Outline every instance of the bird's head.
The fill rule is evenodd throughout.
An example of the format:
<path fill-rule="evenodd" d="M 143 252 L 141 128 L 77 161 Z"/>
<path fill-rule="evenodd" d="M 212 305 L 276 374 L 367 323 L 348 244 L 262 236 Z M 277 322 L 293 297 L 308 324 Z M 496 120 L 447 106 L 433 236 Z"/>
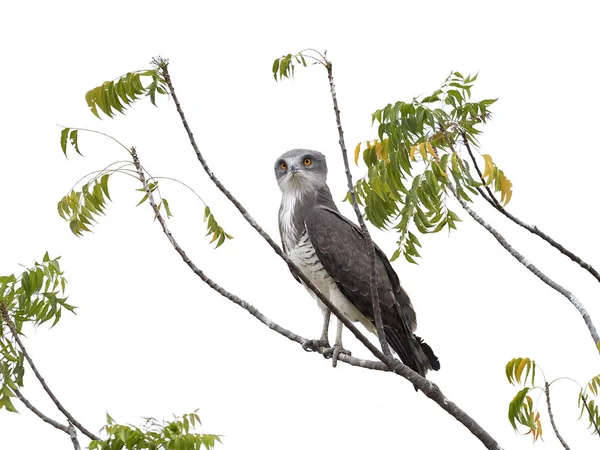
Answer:
<path fill-rule="evenodd" d="M 301 149 L 295 149 L 282 154 L 277 160 L 274 167 L 275 174 L 279 187 L 283 193 L 290 192 L 303 192 L 311 190 L 315 190 L 322 186 L 326 186 L 327 168 L 325 156 L 318 151 Z"/>

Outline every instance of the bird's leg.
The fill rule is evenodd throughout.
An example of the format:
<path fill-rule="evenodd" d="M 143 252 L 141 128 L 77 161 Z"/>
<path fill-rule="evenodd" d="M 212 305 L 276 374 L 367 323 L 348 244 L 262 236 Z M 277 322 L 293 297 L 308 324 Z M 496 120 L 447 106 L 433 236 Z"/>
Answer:
<path fill-rule="evenodd" d="M 328 333 L 330 318 L 331 313 L 329 309 L 322 310 L 323 314 L 323 324 L 321 336 L 319 339 L 315 339 L 305 342 L 302 346 L 305 351 L 317 351 L 321 348 L 330 348 L 328 337 Z"/>
<path fill-rule="evenodd" d="M 343 348 L 342 343 L 342 338 L 343 324 L 338 318 L 337 322 L 336 339 L 333 348 L 329 349 L 324 352 L 324 357 L 332 357 L 332 363 L 333 367 L 337 367 L 337 361 L 340 353 L 350 356 L 351 352 Z"/>

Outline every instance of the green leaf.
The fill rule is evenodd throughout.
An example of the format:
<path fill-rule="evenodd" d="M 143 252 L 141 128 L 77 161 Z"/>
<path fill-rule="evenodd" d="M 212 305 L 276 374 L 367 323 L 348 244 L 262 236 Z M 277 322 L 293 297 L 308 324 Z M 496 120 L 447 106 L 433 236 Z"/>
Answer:
<path fill-rule="evenodd" d="M 66 158 L 67 147 L 66 149 L 67 144 L 67 140 L 70 129 L 68 128 L 64 128 L 61 132 L 61 138 L 60 142 L 61 144 L 61 148 Z"/>

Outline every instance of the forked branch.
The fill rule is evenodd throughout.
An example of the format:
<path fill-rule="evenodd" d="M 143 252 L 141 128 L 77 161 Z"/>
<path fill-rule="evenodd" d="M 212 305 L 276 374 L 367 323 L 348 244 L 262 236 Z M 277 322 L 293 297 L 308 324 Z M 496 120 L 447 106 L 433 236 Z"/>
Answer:
<path fill-rule="evenodd" d="M 50 389 L 38 370 L 20 338 L 18 333 L 11 319 L 5 306 L 0 301 L 0 314 L 2 318 L 7 325 L 14 339 L 44 390 L 54 403 L 61 413 L 66 417 L 68 421 L 90 439 L 95 440 L 100 440 L 99 437 L 90 432 L 73 417 L 64 407 Z M 66 432 L 71 435 L 71 432 L 67 431 Z"/>

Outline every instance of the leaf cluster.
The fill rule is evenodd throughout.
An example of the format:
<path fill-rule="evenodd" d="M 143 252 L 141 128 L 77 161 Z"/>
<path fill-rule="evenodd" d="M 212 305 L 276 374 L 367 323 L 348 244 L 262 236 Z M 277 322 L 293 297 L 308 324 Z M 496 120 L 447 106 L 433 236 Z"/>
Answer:
<path fill-rule="evenodd" d="M 22 334 L 23 324 L 30 323 L 37 326 L 52 320 L 52 327 L 56 325 L 61 317 L 63 309 L 74 313 L 75 307 L 67 303 L 67 299 L 64 295 L 65 291 L 66 280 L 60 267 L 59 258 L 51 258 L 46 251 L 41 263 L 35 262 L 33 267 L 26 269 L 19 275 L 0 276 L 0 306 L 2 310 L 2 317 L 0 323 L 0 409 L 5 408 L 9 411 L 17 412 L 10 399 L 15 396 L 14 390 L 23 386 L 24 364 L 24 355 L 16 346 L 15 340 L 8 323 L 12 323 L 17 333 Z"/>
<path fill-rule="evenodd" d="M 91 232 L 92 223 L 97 222 L 96 217 L 105 214 L 106 203 L 110 198 L 108 183 L 110 176 L 108 172 L 93 178 L 89 183 L 85 183 L 80 190 L 73 189 L 58 202 L 57 207 L 59 215 L 68 222 L 71 230 L 76 236 L 83 236 L 83 232 Z"/>
<path fill-rule="evenodd" d="M 279 58 L 275 59 L 272 67 L 272 71 L 275 81 L 281 80 L 284 78 L 293 78 L 294 73 L 295 69 L 295 64 L 299 64 L 305 67 L 307 66 L 305 58 L 302 52 L 300 52 L 294 55 L 288 54 L 283 56 Z"/>
<path fill-rule="evenodd" d="M 392 257 L 398 257 L 401 253 L 410 262 L 414 263 L 419 254 L 417 250 L 418 242 L 410 231 L 415 228 L 421 234 L 436 233 L 444 229 L 455 229 L 460 217 L 447 206 L 447 198 L 453 188 L 462 199 L 471 203 L 471 195 L 477 195 L 482 182 L 477 175 L 473 176 L 467 159 L 462 156 L 462 145 L 478 146 L 477 136 L 481 133 L 480 127 L 492 116 L 489 108 L 496 100 L 488 99 L 475 102 L 471 101 L 471 91 L 477 76 L 464 76 L 458 72 L 452 72 L 441 87 L 428 96 L 407 102 L 401 101 L 388 105 L 372 113 L 372 122 L 378 126 L 378 139 L 357 144 L 354 156 L 357 164 L 361 153 L 368 170 L 367 176 L 357 181 L 355 188 L 358 202 L 364 206 L 366 218 L 379 228 L 394 228 L 399 232 L 398 246 Z M 505 203 L 510 200 L 510 194 L 505 194 L 511 185 L 502 172 L 494 164 L 490 175 L 495 187 L 502 190 Z"/>
<path fill-rule="evenodd" d="M 535 381 L 536 363 L 528 358 L 515 358 L 507 363 L 505 372 L 508 380 L 512 385 L 522 384 L 525 385 L 530 381 L 531 387 L 526 386 L 518 392 L 509 404 L 508 415 L 509 420 L 514 430 L 518 431 L 518 423 L 529 430 L 524 434 L 531 434 L 534 441 L 541 437 L 543 432 L 542 425 L 540 419 L 540 414 L 534 407 L 533 400 L 529 394 L 530 390 L 535 389 Z"/>
<path fill-rule="evenodd" d="M 181 417 L 175 417 L 173 421 L 160 422 L 153 418 L 147 418 L 145 424 L 141 427 L 117 424 L 107 413 L 107 424 L 104 429 L 108 436 L 105 440 L 92 441 L 89 446 L 89 450 L 119 450 L 123 449 L 134 450 L 148 449 L 153 450 L 201 450 L 203 447 L 208 450 L 212 450 L 217 442 L 221 443 L 220 436 L 212 434 L 200 434 L 191 432 L 196 426 L 201 424 L 200 419 L 196 412 L 185 414 Z"/>
<path fill-rule="evenodd" d="M 153 69 L 140 71 L 130 72 L 112 81 L 107 81 L 102 84 L 88 91 L 85 96 L 86 102 L 91 111 L 96 117 L 101 118 L 99 112 L 101 111 L 106 115 L 111 118 L 115 116 L 117 112 L 124 114 L 125 109 L 137 100 L 144 96 L 150 97 L 151 103 L 156 106 L 156 94 L 166 95 L 168 91 L 167 85 L 159 70 Z M 149 84 L 144 84 L 143 78 L 150 78 Z"/>
<path fill-rule="evenodd" d="M 212 235 L 210 243 L 217 241 L 215 248 L 217 248 L 222 245 L 225 241 L 225 239 L 233 239 L 233 237 L 225 232 L 216 220 L 209 207 L 206 205 L 203 219 L 206 224 L 207 222 L 207 232 L 206 236 Z"/>

